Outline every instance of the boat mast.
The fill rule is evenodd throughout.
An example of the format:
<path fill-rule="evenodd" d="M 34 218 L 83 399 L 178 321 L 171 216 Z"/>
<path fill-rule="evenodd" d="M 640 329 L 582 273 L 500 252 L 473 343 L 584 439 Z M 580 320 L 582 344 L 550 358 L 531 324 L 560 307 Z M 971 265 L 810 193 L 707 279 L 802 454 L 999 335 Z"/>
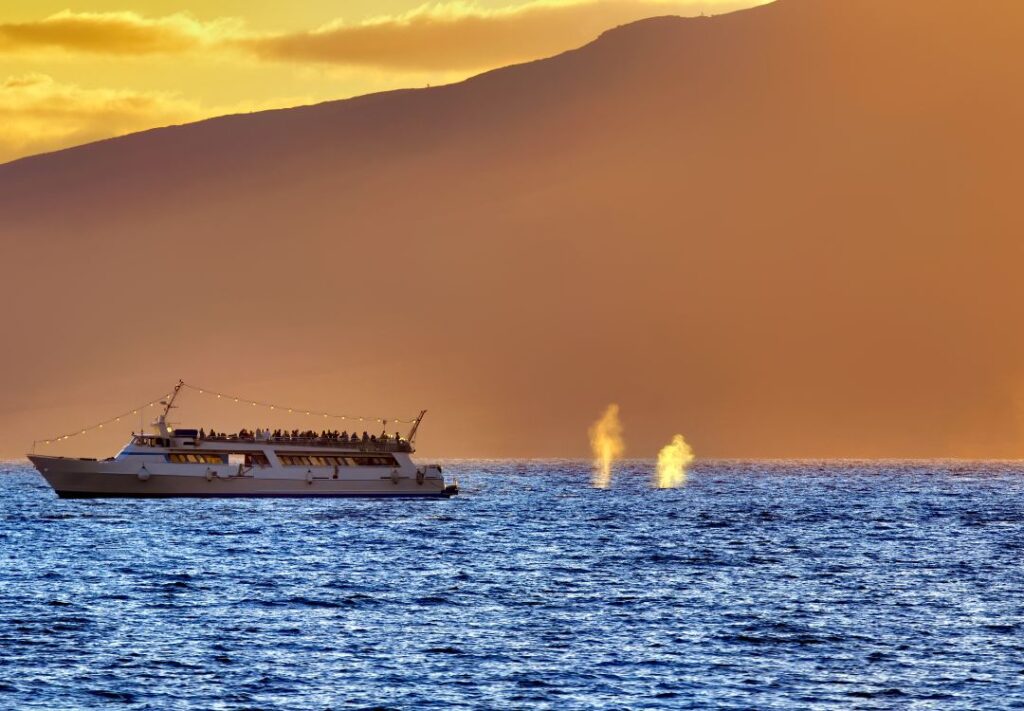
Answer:
<path fill-rule="evenodd" d="M 423 409 L 415 420 L 411 428 L 407 437 L 407 441 L 411 444 L 413 444 L 415 439 L 416 433 L 421 422 L 427 411 Z"/>
<path fill-rule="evenodd" d="M 153 424 L 158 428 L 161 436 L 166 438 L 170 436 L 166 418 L 174 405 L 173 404 L 184 384 L 183 380 L 179 379 L 178 383 L 175 386 L 169 399 L 160 403 L 166 406 L 164 410 Z"/>

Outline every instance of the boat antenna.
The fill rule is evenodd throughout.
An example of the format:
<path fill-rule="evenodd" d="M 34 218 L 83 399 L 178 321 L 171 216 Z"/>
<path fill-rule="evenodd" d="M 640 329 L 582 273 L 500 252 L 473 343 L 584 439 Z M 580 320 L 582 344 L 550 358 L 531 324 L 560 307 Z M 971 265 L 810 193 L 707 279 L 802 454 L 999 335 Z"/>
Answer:
<path fill-rule="evenodd" d="M 422 410 L 416 418 L 408 434 L 407 439 L 410 444 L 414 443 L 415 437 L 419 426 L 421 422 L 427 411 L 428 410 Z"/>
<path fill-rule="evenodd" d="M 184 381 L 180 379 L 175 386 L 169 399 L 161 402 L 165 407 L 162 417 L 165 419 L 174 405 L 173 404 L 179 393 L 179 392 L 184 385 Z"/>
<path fill-rule="evenodd" d="M 183 380 L 179 379 L 168 399 L 159 402 L 165 406 L 163 411 L 153 424 L 158 427 L 161 436 L 165 437 L 169 436 L 169 430 L 167 426 L 167 417 L 170 411 L 174 406 L 174 402 L 184 384 Z"/>

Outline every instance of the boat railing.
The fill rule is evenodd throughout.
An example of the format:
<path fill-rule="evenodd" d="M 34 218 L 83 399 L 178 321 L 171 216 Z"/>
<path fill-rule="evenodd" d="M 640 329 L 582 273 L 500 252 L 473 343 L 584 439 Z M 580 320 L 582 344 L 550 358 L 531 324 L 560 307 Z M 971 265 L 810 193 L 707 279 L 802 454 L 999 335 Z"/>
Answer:
<path fill-rule="evenodd" d="M 213 437 L 206 436 L 196 438 L 197 442 L 241 443 L 250 444 L 266 444 L 288 446 L 317 447 L 348 448 L 369 452 L 412 452 L 412 446 L 407 440 L 383 439 L 372 440 L 311 437 L 279 437 L 271 436 L 267 437 L 219 435 Z"/>

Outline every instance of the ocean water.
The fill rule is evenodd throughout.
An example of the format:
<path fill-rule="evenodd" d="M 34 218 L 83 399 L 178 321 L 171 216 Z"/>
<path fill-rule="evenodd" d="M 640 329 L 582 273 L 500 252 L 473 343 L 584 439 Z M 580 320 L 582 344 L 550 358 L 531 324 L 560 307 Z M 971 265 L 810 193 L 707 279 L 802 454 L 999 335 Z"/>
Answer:
<path fill-rule="evenodd" d="M 588 463 L 565 461 L 449 462 L 445 473 L 457 474 L 464 493 L 449 501 L 283 500 L 59 501 L 26 465 L 0 465 L 0 709 L 21 709 L 650 708 L 893 708 L 1024 709 L 1024 463 L 699 463 L 683 490 L 650 490 L 650 463 L 630 462 L 619 468 L 612 490 L 590 489 Z"/>

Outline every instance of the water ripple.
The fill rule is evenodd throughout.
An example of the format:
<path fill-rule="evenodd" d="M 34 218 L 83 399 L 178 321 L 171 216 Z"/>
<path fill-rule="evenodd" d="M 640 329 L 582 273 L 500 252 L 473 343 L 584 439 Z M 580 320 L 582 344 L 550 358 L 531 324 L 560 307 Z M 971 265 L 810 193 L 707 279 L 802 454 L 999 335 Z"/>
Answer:
<path fill-rule="evenodd" d="M 696 467 L 685 490 L 651 491 L 647 485 L 649 463 L 630 462 L 611 491 L 592 491 L 585 462 L 448 462 L 466 493 L 444 503 L 363 500 L 59 501 L 26 466 L 6 464 L 0 491 L 0 708 L 251 709 L 330 708 L 808 708 L 1013 708 L 1024 693 L 1024 465 L 996 463 L 705 463 Z"/>

